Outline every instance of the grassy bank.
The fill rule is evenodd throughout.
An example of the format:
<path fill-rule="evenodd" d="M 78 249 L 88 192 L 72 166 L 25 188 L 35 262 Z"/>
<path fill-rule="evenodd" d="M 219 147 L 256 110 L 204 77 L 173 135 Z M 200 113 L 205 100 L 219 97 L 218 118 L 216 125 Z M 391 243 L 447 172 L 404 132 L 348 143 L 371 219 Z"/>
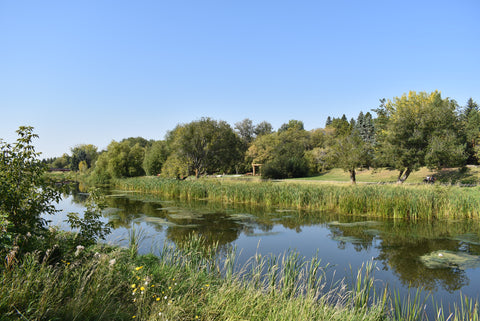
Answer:
<path fill-rule="evenodd" d="M 204 179 L 188 181 L 169 180 L 152 177 L 139 177 L 126 179 L 114 180 L 114 187 L 122 189 L 157 194 L 180 199 L 206 199 L 230 203 L 241 203 L 283 207 L 292 207 L 311 210 L 331 210 L 349 214 L 364 215 L 383 217 L 418 219 L 432 219 L 436 218 L 449 219 L 480 219 L 480 191 L 479 187 L 469 188 L 463 188 L 455 186 L 425 185 L 402 186 L 392 185 L 363 185 L 353 186 L 341 184 L 312 184 L 285 182 L 265 182 Z"/>
<path fill-rule="evenodd" d="M 160 258 L 150 255 L 137 256 L 135 252 L 135 236 L 129 249 L 124 249 L 100 246 L 84 249 L 67 249 L 65 244 L 70 244 L 68 233 L 53 236 L 50 248 L 45 251 L 39 250 L 26 254 L 15 262 L 1 269 L 0 320 L 9 320 L 194 320 L 421 320 L 426 318 L 424 304 L 434 304 L 420 298 L 421 292 L 408 297 L 401 297 L 385 288 L 375 291 L 372 265 L 363 266 L 350 281 L 332 283 L 324 278 L 324 268 L 316 257 L 307 261 L 292 252 L 279 257 L 253 257 L 242 269 L 235 268 L 235 257 L 233 252 L 227 253 L 224 260 L 218 261 L 216 246 L 209 247 L 198 237 L 189 237 L 176 248 L 166 245 L 161 252 Z M 478 320 L 478 302 L 466 300 L 446 311 L 437 306 L 437 320 Z"/>
<path fill-rule="evenodd" d="M 476 166 L 469 166 L 464 168 L 447 168 L 439 170 L 431 170 L 425 167 L 421 168 L 417 171 L 412 172 L 405 183 L 406 185 L 417 184 L 422 184 L 424 179 L 428 176 L 435 176 L 439 184 L 458 185 L 478 185 L 480 182 L 480 167 Z M 383 168 L 376 169 L 361 169 L 357 170 L 356 175 L 357 182 L 362 183 L 395 183 L 397 180 L 399 172 L 395 170 L 391 170 Z M 349 173 L 341 169 L 336 168 L 315 176 L 295 179 L 293 180 L 312 181 L 325 181 L 346 182 L 350 181 Z"/>

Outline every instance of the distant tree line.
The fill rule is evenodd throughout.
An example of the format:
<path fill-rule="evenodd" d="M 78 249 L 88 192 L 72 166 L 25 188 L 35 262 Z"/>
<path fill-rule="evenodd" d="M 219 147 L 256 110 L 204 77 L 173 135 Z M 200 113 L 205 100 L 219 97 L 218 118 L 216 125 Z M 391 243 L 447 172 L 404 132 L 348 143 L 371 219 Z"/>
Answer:
<path fill-rule="evenodd" d="M 455 100 L 441 97 L 440 92 L 411 92 L 389 100 L 381 98 L 379 107 L 372 109 L 376 117 L 369 112 L 360 112 L 357 117 L 349 120 L 345 115 L 338 118 L 329 116 L 324 127 L 307 131 L 302 121 L 290 120 L 275 131 L 270 123 L 265 121 L 257 124 L 248 119 L 235 123 L 233 129 L 227 122 L 204 118 L 185 124 L 180 124 L 168 132 L 164 140 L 155 141 L 142 138 L 127 138 L 119 142 L 112 141 L 107 149 L 99 152 L 94 145 L 78 145 L 71 149 L 71 154 L 44 161 L 56 168 L 69 168 L 76 171 L 90 172 L 97 181 L 105 181 L 111 178 L 153 175 L 181 178 L 191 175 L 224 174 L 247 173 L 252 171 L 252 164 L 259 164 L 263 178 L 285 178 L 302 177 L 322 172 L 334 167 L 341 168 L 348 172 L 352 183 L 356 181 L 356 171 L 360 168 L 383 167 L 398 170 L 398 183 L 404 182 L 412 172 L 423 166 L 434 169 L 480 163 L 480 111 L 477 103 L 470 97 L 465 106 L 459 106 Z"/>

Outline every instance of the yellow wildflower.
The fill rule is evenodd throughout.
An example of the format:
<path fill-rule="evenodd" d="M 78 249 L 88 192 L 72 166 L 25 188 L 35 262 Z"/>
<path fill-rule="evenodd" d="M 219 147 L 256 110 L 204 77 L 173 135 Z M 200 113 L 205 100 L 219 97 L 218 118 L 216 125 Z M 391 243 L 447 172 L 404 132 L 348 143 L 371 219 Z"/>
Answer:
<path fill-rule="evenodd" d="M 143 268 L 143 266 L 138 266 L 140 267 L 136 267 L 135 270 L 137 271 Z"/>

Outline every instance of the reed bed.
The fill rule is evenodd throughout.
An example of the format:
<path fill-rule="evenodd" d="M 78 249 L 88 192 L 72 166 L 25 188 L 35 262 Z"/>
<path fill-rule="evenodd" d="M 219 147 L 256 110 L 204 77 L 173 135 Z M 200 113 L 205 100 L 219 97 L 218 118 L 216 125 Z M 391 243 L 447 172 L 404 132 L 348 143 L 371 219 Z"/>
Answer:
<path fill-rule="evenodd" d="M 388 218 L 421 219 L 480 219 L 480 189 L 476 187 L 440 186 L 413 186 L 381 185 L 377 184 L 353 186 L 341 185 L 326 185 L 296 184 L 280 182 L 242 182 L 204 179 L 183 181 L 164 179 L 153 177 L 140 177 L 115 180 L 113 183 L 116 188 L 147 193 L 152 193 L 185 200 L 205 199 L 231 203 L 243 203 L 247 204 L 286 207 L 310 210 L 322 210 L 337 211 L 348 214 L 365 215 Z"/>

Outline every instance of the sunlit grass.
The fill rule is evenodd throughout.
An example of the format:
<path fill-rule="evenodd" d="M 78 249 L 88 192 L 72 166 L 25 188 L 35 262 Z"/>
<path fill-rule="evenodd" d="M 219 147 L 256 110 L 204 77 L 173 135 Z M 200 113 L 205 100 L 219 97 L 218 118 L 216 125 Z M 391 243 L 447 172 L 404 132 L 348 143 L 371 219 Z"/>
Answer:
<path fill-rule="evenodd" d="M 406 185 L 415 184 L 421 184 L 427 176 L 435 176 L 437 179 L 437 183 L 446 184 L 460 184 L 475 185 L 480 183 L 480 167 L 474 166 L 470 166 L 465 168 L 448 168 L 440 170 L 431 170 L 425 167 L 420 168 L 418 171 L 413 171 L 405 182 Z M 397 170 L 393 170 L 382 168 L 377 169 L 358 169 L 356 173 L 356 179 L 358 183 L 395 183 L 397 180 L 399 172 Z M 321 174 L 303 178 L 293 179 L 292 180 L 304 181 L 327 182 L 350 182 L 349 173 L 339 168 L 334 168 Z"/>
<path fill-rule="evenodd" d="M 122 189 L 163 195 L 174 198 L 190 200 L 206 199 L 229 203 L 240 203 L 256 205 L 277 206 L 311 210 L 321 210 L 336 211 L 347 214 L 410 219 L 429 219 L 442 218 L 449 219 L 480 218 L 480 187 L 463 188 L 455 186 L 431 185 L 389 185 L 369 184 L 353 186 L 346 184 L 311 184 L 287 182 L 246 182 L 240 181 L 203 179 L 187 181 L 170 180 L 153 177 L 140 177 L 118 180 L 114 181 L 115 186 Z"/>
<path fill-rule="evenodd" d="M 374 279 L 375 265 L 368 262 L 357 271 L 353 271 L 351 280 L 331 281 L 326 278 L 325 270 L 330 268 L 315 257 L 308 260 L 294 251 L 288 251 L 281 255 L 254 256 L 243 266 L 235 267 L 234 251 L 228 253 L 225 260 L 219 260 L 217 245 L 207 246 L 200 236 L 190 235 L 177 247 L 170 244 L 165 244 L 159 257 L 146 255 L 132 257 L 127 249 L 96 247 L 88 249 L 78 255 L 68 254 L 54 263 L 47 264 L 41 251 L 28 254 L 9 269 L 1 269 L 0 319 L 47 320 L 270 320 L 425 320 L 425 305 L 431 304 L 439 320 L 478 320 L 479 307 L 477 301 L 464 296 L 459 303 L 445 309 L 439 302 L 427 302 L 425 293 L 418 290 L 404 297 Z"/>

